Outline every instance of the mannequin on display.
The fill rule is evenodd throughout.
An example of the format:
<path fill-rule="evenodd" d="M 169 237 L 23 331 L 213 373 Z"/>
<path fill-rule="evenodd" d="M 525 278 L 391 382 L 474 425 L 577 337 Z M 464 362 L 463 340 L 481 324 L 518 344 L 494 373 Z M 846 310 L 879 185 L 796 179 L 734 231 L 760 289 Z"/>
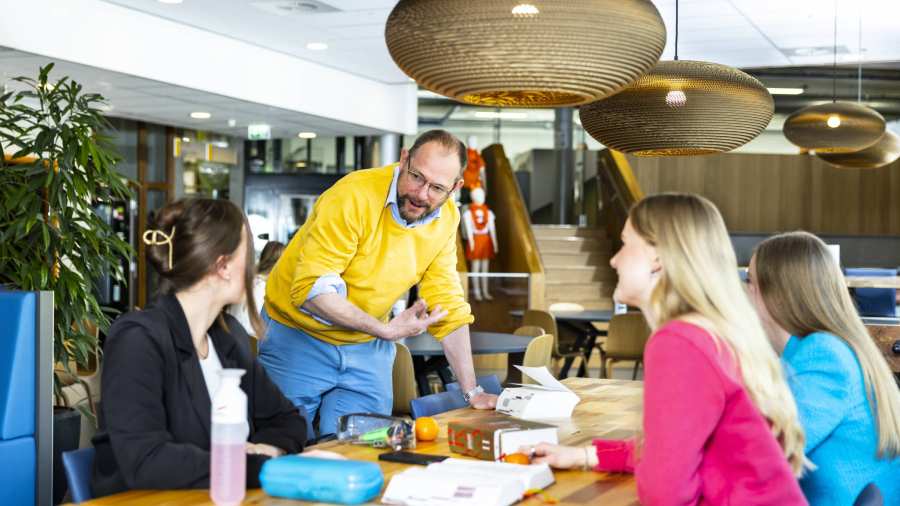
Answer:
<path fill-rule="evenodd" d="M 471 191 L 479 187 L 486 188 L 485 173 L 485 162 L 478 150 L 477 145 L 477 137 L 473 136 L 469 136 L 467 140 L 467 150 L 468 158 L 467 165 L 463 173 L 463 179 L 464 183 L 461 192 L 461 200 L 462 204 L 468 204 L 471 200 Z"/>
<path fill-rule="evenodd" d="M 477 187 L 470 192 L 471 202 L 463 216 L 463 221 L 466 232 L 465 236 L 467 240 L 466 257 L 470 262 L 470 272 L 478 274 L 485 274 L 489 272 L 489 264 L 499 250 L 496 234 L 495 219 L 494 213 L 485 205 L 485 192 L 483 188 Z M 480 301 L 484 299 L 492 300 L 488 287 L 489 277 L 476 275 L 472 280 L 473 294 L 476 301 Z"/>

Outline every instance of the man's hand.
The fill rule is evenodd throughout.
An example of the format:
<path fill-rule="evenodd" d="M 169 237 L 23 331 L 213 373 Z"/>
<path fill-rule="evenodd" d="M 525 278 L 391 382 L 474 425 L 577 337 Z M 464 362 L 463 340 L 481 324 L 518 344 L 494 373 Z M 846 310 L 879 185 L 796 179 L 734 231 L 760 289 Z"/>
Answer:
<path fill-rule="evenodd" d="M 474 396 L 470 399 L 470 406 L 475 409 L 494 409 L 498 400 L 498 396 L 493 394 L 485 393 L 481 393 Z"/>
<path fill-rule="evenodd" d="M 390 341 L 395 341 L 404 338 L 418 335 L 426 331 L 428 327 L 436 323 L 447 316 L 448 312 L 443 309 L 437 304 L 429 314 L 426 303 L 423 299 L 419 299 L 411 306 L 391 320 L 385 327 L 384 332 L 377 337 Z"/>

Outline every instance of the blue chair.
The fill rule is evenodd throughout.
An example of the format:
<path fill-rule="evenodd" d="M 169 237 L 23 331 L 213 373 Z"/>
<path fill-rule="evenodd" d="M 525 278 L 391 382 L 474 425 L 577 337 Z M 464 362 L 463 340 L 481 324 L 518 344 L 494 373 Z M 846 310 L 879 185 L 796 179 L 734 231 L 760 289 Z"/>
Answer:
<path fill-rule="evenodd" d="M 879 488 L 874 483 L 870 483 L 860 492 L 852 506 L 884 506 L 884 500 Z"/>
<path fill-rule="evenodd" d="M 896 289 L 890 288 L 854 288 L 853 292 L 860 316 L 879 317 L 896 317 Z M 844 273 L 848 276 L 877 277 L 893 277 L 897 275 L 897 271 L 893 269 L 865 268 L 847 268 Z"/>
<path fill-rule="evenodd" d="M 476 378 L 476 383 L 484 389 L 486 393 L 498 395 L 501 393 L 502 389 L 499 379 L 496 375 L 487 375 L 485 376 L 480 376 Z M 459 393 L 460 389 L 458 382 L 453 382 L 446 385 L 446 390 L 449 392 L 454 391 Z"/>
<path fill-rule="evenodd" d="M 62 453 L 62 460 L 69 491 L 73 502 L 78 503 L 84 502 L 93 498 L 90 486 L 93 464 L 95 452 L 94 448 L 85 448 Z"/>
<path fill-rule="evenodd" d="M 36 363 L 39 358 L 39 331 L 35 314 L 41 309 L 38 295 L 34 293 L 0 291 L 0 320 L 4 321 L 0 332 L 0 462 L 7 463 L 0 474 L 0 501 L 4 504 L 49 504 L 49 498 L 43 498 L 40 483 L 45 472 L 47 481 L 52 477 L 48 469 L 42 469 L 39 457 L 41 432 L 41 427 L 49 423 L 37 417 L 36 411 L 40 403 L 46 402 L 50 406 L 49 397 L 45 401 L 40 394 Z M 43 487 L 52 490 L 52 482 Z M 43 445 L 50 445 L 47 438 Z"/>
<path fill-rule="evenodd" d="M 465 407 L 467 404 L 461 393 L 457 390 L 437 393 L 417 398 L 410 401 L 410 410 L 413 418 L 416 419 L 421 417 L 430 416 Z"/>

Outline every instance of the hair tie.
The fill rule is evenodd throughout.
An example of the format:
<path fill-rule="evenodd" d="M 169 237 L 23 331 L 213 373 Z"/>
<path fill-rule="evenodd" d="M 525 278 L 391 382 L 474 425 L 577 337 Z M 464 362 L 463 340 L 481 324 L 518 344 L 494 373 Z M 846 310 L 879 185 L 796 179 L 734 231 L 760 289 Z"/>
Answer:
<path fill-rule="evenodd" d="M 173 244 L 172 240 L 175 232 L 175 226 L 173 226 L 169 235 L 161 230 L 155 229 L 150 229 L 145 231 L 142 237 L 144 244 L 151 246 L 157 246 L 168 245 L 168 260 L 169 270 L 171 271 L 173 267 Z"/>

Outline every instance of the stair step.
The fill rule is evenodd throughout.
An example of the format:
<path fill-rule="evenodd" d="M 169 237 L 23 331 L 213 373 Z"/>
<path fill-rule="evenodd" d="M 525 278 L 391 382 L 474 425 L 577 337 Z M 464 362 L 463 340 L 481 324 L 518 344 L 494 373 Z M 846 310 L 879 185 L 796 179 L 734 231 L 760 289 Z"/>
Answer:
<path fill-rule="evenodd" d="M 606 238 L 604 229 L 596 228 L 580 227 L 568 225 L 533 225 L 533 230 L 536 238 L 575 237 Z"/>
<path fill-rule="evenodd" d="M 608 252 L 601 251 L 568 253 L 550 252 L 541 251 L 541 255 L 544 267 L 548 270 L 552 268 L 559 267 L 600 266 L 608 266 L 611 257 Z"/>
<path fill-rule="evenodd" d="M 568 283 L 597 282 L 604 281 L 609 282 L 616 281 L 617 277 L 615 270 L 609 267 L 608 263 L 600 263 L 593 265 L 545 265 L 545 278 L 547 282 L 563 282 Z"/>
<path fill-rule="evenodd" d="M 609 282 L 576 283 L 558 282 L 547 282 L 545 288 L 545 297 L 556 299 L 599 299 L 603 297 L 611 297 L 615 287 L 615 282 Z M 574 303 L 578 300 L 570 300 Z"/>
<path fill-rule="evenodd" d="M 611 245 L 610 241 L 603 239 L 576 237 L 562 237 L 558 238 L 538 238 L 537 241 L 538 248 L 541 253 L 561 253 L 565 254 L 569 253 L 573 254 L 581 252 L 607 252 L 611 249 Z"/>

